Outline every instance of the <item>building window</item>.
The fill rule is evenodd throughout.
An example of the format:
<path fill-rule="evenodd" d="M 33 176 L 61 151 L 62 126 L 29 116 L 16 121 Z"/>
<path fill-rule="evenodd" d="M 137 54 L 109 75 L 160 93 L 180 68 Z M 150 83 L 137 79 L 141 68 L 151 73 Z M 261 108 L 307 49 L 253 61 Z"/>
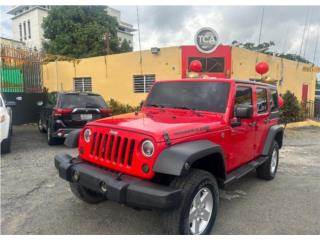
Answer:
<path fill-rule="evenodd" d="M 151 74 L 147 75 L 134 75 L 133 78 L 134 89 L 134 93 L 148 93 L 153 85 L 155 81 L 155 76 L 154 74 Z"/>
<path fill-rule="evenodd" d="M 24 20 L 23 25 L 24 39 L 25 41 L 27 38 L 26 27 L 26 23 Z"/>
<path fill-rule="evenodd" d="M 24 40 L 23 39 L 22 34 L 22 25 L 23 24 L 19 23 L 19 27 L 20 41 Z"/>
<path fill-rule="evenodd" d="M 266 113 L 267 111 L 267 90 L 263 88 L 258 88 L 256 89 L 257 101 L 257 113 L 259 114 Z"/>
<path fill-rule="evenodd" d="M 31 27 L 30 20 L 28 20 L 28 38 L 31 39 Z"/>
<path fill-rule="evenodd" d="M 78 78 L 74 78 L 74 91 L 79 92 L 91 92 L 92 90 L 92 84 L 91 77 L 83 77 Z"/>
<path fill-rule="evenodd" d="M 202 64 L 202 72 L 207 73 L 223 73 L 225 69 L 225 59 L 222 57 L 189 57 L 188 62 L 188 66 L 190 66 L 190 63 L 195 60 L 199 60 Z"/>

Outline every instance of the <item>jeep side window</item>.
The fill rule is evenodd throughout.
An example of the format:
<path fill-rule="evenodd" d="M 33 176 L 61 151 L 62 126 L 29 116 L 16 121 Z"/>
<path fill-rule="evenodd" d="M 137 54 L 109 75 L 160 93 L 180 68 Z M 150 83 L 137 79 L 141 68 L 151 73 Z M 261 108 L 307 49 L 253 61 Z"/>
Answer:
<path fill-rule="evenodd" d="M 258 88 L 257 86 L 256 90 L 257 102 L 257 113 L 259 114 L 266 113 L 268 108 L 267 99 L 267 89 L 263 88 Z"/>
<path fill-rule="evenodd" d="M 279 110 L 278 103 L 278 98 L 277 91 L 273 89 L 271 89 L 270 92 L 270 104 L 271 112 L 275 112 Z"/>
<path fill-rule="evenodd" d="M 236 91 L 236 95 L 235 106 L 240 106 L 238 105 L 245 106 L 252 106 L 252 89 L 251 87 L 239 86 L 238 86 Z"/>

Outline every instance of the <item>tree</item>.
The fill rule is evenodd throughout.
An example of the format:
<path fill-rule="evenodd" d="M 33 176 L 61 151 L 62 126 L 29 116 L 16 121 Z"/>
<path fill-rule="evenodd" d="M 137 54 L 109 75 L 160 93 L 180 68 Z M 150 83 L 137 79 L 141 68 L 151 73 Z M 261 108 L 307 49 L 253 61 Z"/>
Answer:
<path fill-rule="evenodd" d="M 282 96 L 284 103 L 283 107 L 281 110 L 281 120 L 286 124 L 292 122 L 298 121 L 302 118 L 301 117 L 302 112 L 301 107 L 297 98 L 292 92 L 288 91 L 286 91 L 286 93 Z"/>
<path fill-rule="evenodd" d="M 133 50 L 132 47 L 131 47 L 126 39 L 125 39 L 121 42 L 119 52 L 131 52 Z"/>
<path fill-rule="evenodd" d="M 303 62 L 304 63 L 310 64 L 313 63 L 304 58 L 299 55 L 295 54 L 287 53 L 275 53 L 275 52 L 270 50 L 271 47 L 276 45 L 275 44 L 273 41 L 266 42 L 256 45 L 255 44 L 250 42 L 244 43 L 238 42 L 237 40 L 233 40 L 235 41 L 232 41 L 232 45 L 238 47 L 247 49 L 267 54 L 276 56 L 295 61 Z"/>
<path fill-rule="evenodd" d="M 77 58 L 90 57 L 120 52 L 119 41 L 117 35 L 117 30 L 118 24 L 115 18 L 108 15 L 107 14 L 104 6 L 55 6 L 50 10 L 48 15 L 44 20 L 43 24 L 44 36 L 47 40 L 43 44 L 43 48 L 47 53 L 60 55 Z M 108 36 L 109 40 L 105 38 Z"/>

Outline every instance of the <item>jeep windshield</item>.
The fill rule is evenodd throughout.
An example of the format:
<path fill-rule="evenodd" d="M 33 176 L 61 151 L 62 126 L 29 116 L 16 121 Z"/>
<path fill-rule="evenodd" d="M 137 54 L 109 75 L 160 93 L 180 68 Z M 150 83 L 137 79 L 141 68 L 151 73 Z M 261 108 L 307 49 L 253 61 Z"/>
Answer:
<path fill-rule="evenodd" d="M 146 106 L 152 107 L 171 108 L 185 109 L 205 111 L 212 112 L 224 113 L 226 109 L 228 95 L 230 87 L 230 84 L 225 82 L 184 82 L 159 82 L 155 84 L 147 99 Z"/>

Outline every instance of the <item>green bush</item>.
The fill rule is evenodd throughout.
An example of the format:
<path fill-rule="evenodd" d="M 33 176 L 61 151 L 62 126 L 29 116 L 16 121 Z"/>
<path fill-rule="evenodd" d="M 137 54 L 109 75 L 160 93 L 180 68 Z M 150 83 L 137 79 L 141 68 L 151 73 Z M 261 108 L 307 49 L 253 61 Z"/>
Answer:
<path fill-rule="evenodd" d="M 113 99 L 110 99 L 108 102 L 109 107 L 112 109 L 112 115 L 117 115 L 126 113 L 135 112 L 140 110 L 140 106 L 129 106 L 131 105 L 121 103 Z"/>
<path fill-rule="evenodd" d="M 282 97 L 284 101 L 284 105 L 280 112 L 281 113 L 280 118 L 281 116 L 281 121 L 286 124 L 287 123 L 294 122 L 298 121 L 303 120 L 303 114 L 301 108 L 301 107 L 297 98 L 292 92 L 288 91 L 282 96 Z"/>

